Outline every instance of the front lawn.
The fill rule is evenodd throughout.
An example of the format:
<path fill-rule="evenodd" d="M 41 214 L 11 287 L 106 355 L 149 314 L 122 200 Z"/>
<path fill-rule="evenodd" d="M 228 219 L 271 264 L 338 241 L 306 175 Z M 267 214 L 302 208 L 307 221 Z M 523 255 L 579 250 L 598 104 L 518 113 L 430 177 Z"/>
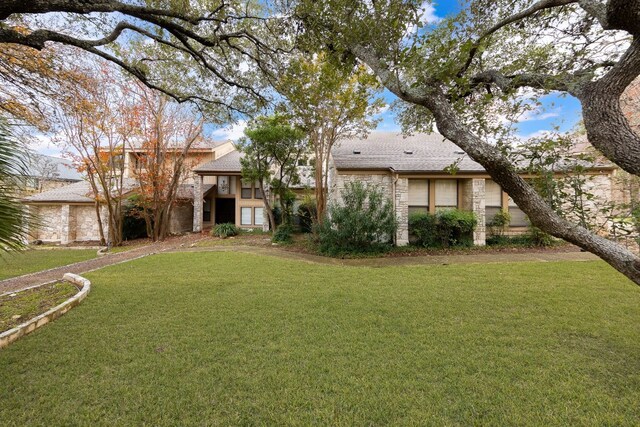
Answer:
<path fill-rule="evenodd" d="M 97 256 L 95 249 L 34 249 L 21 252 L 0 253 L 0 280 L 7 279 L 13 277 L 66 265 L 94 258 Z"/>
<path fill-rule="evenodd" d="M 0 351 L 0 419 L 4 425 L 567 425 L 636 425 L 640 424 L 640 289 L 601 262 L 526 263 L 373 268 L 329 266 L 248 254 L 203 252 L 155 255 L 88 274 L 94 285 L 88 299 L 52 324 Z"/>

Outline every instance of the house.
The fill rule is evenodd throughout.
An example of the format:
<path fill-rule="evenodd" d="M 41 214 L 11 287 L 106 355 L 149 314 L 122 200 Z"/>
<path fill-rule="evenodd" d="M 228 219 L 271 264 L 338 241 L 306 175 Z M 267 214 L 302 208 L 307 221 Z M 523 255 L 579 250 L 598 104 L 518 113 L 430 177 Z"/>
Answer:
<path fill-rule="evenodd" d="M 73 166 L 70 161 L 61 158 L 34 153 L 30 153 L 26 159 L 26 172 L 22 180 L 23 185 L 20 196 L 25 197 L 32 194 L 40 193 L 81 181 L 83 177 Z"/>
<path fill-rule="evenodd" d="M 394 240 L 397 245 L 409 244 L 408 216 L 415 212 L 434 212 L 455 208 L 474 212 L 479 221 L 474 234 L 474 244 L 485 245 L 487 223 L 501 210 L 509 212 L 511 220 L 507 234 L 525 233 L 529 225 L 526 216 L 506 193 L 491 179 L 482 166 L 472 160 L 454 144 L 438 134 L 418 134 L 407 137 L 391 132 L 372 132 L 367 139 L 352 139 L 341 141 L 332 151 L 330 160 L 329 181 L 329 202 L 339 202 L 341 193 L 347 182 L 356 181 L 377 185 L 393 203 L 399 226 Z M 195 188 L 204 188 L 204 182 L 214 182 L 213 187 L 205 191 L 195 191 L 204 198 L 194 201 L 193 231 L 198 232 L 217 223 L 230 222 L 242 228 L 267 228 L 267 223 L 259 188 L 253 183 L 244 183 L 241 179 L 241 153 L 234 151 L 194 169 Z M 588 170 L 590 190 L 599 196 L 590 203 L 611 199 L 612 179 L 616 169 L 605 163 L 598 163 Z M 447 171 L 454 164 L 457 172 L 453 175 Z M 313 189 L 313 182 L 308 181 L 307 185 Z"/>
<path fill-rule="evenodd" d="M 99 224 L 97 219 L 98 211 L 102 219 L 103 231 L 107 235 L 107 212 L 105 206 L 96 206 L 95 197 L 88 182 L 82 180 L 72 184 L 59 187 L 23 198 L 23 202 L 28 206 L 31 212 L 40 218 L 40 224 L 30 230 L 31 239 L 45 242 L 65 244 L 76 241 L 100 241 Z M 172 209 L 169 231 L 173 234 L 184 233 L 193 229 L 193 214 L 194 186 L 190 171 L 178 190 L 176 202 Z M 210 161 L 235 149 L 231 141 L 218 141 L 202 140 L 193 146 L 185 160 L 188 169 L 194 168 L 201 163 Z M 134 194 L 137 187 L 136 172 L 140 166 L 140 158 L 145 155 L 144 150 L 138 146 L 132 145 L 125 148 L 123 155 L 123 197 L 128 197 Z M 198 191 L 209 192 L 214 185 L 206 181 Z M 178 148 L 168 150 L 168 157 Z"/>
<path fill-rule="evenodd" d="M 479 222 L 474 232 L 474 244 L 485 245 L 487 225 L 500 210 L 509 211 L 511 222 L 506 234 L 517 234 L 527 230 L 528 222 L 526 216 L 480 165 L 472 160 L 454 144 L 438 134 L 418 134 L 407 137 L 391 132 L 372 132 L 367 139 L 351 139 L 342 141 L 333 149 L 330 157 L 329 182 L 329 202 L 340 202 L 341 192 L 349 181 L 360 181 L 377 185 L 393 203 L 399 226 L 393 241 L 398 245 L 409 244 L 409 215 L 415 212 L 435 212 L 455 208 L 474 212 Z M 246 229 L 269 229 L 259 185 L 241 180 L 241 154 L 230 141 L 197 146 L 188 160 L 192 174 L 180 188 L 177 203 L 173 206 L 170 233 L 200 232 L 216 224 L 229 222 Z M 98 232 L 95 201 L 87 183 L 83 181 L 28 197 L 24 200 L 33 210 L 46 220 L 46 224 L 33 231 L 33 237 L 39 240 L 64 243 L 81 240 L 97 240 Z M 616 169 L 607 163 L 597 163 L 588 169 L 590 190 L 598 196 L 589 202 L 595 204 L 611 199 Z M 145 153 L 139 148 L 129 148 L 124 153 L 124 173 L 127 196 L 133 193 L 136 187 L 135 176 L 139 160 Z M 301 195 L 303 187 L 314 188 L 313 177 L 307 165 L 300 168 L 303 182 L 297 193 Z M 456 174 L 448 172 L 455 165 Z"/>

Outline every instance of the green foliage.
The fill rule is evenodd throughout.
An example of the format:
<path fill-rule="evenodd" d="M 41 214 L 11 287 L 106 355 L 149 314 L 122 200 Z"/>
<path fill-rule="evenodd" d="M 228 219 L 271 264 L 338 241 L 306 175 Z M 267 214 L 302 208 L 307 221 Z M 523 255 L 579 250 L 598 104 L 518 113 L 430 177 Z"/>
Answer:
<path fill-rule="evenodd" d="M 240 230 L 232 223 L 222 223 L 220 224 L 216 224 L 212 230 L 211 229 L 211 234 L 224 239 L 225 238 L 238 235 Z"/>
<path fill-rule="evenodd" d="M 409 216 L 409 234 L 416 239 L 415 243 L 420 246 L 427 247 L 433 247 L 437 246 L 438 239 L 437 236 L 437 220 L 436 216 L 428 213 L 415 213 Z"/>
<path fill-rule="evenodd" d="M 509 212 L 502 209 L 493 216 L 488 223 L 489 230 L 491 236 L 502 236 L 505 230 L 509 225 L 511 220 L 511 216 Z"/>
<path fill-rule="evenodd" d="M 28 238 L 27 229 L 28 216 L 25 210 L 25 206 L 21 203 L 16 194 L 20 186 L 20 177 L 26 175 L 26 164 L 23 155 L 25 149 L 11 134 L 8 127 L 4 121 L 0 119 L 0 252 L 24 248 L 24 242 Z"/>
<path fill-rule="evenodd" d="M 146 222 L 143 216 L 143 208 L 138 204 L 139 198 L 131 197 L 127 205 L 124 210 L 122 226 L 122 236 L 123 240 L 131 240 L 144 237 L 147 237 L 147 229 Z"/>
<path fill-rule="evenodd" d="M 379 188 L 356 181 L 347 184 L 341 194 L 343 203 L 340 205 L 332 203 L 329 207 L 329 215 L 318 227 L 319 247 L 321 252 L 332 255 L 355 253 L 378 252 L 390 249 L 397 226 L 391 201 L 383 196 L 382 192 Z"/>
<path fill-rule="evenodd" d="M 315 201 L 310 197 L 306 197 L 303 201 L 298 208 L 297 214 L 299 222 L 300 231 L 304 233 L 308 233 L 312 232 L 313 225 L 317 214 L 317 209 Z"/>
<path fill-rule="evenodd" d="M 556 241 L 552 236 L 538 228 L 534 226 L 530 226 L 526 236 L 527 236 L 533 246 L 546 247 L 553 246 Z"/>
<path fill-rule="evenodd" d="M 278 227 L 274 233 L 272 238 L 272 242 L 277 243 L 288 243 L 292 241 L 292 236 L 294 229 L 291 224 L 283 224 Z"/>
<path fill-rule="evenodd" d="M 270 188 L 278 198 L 282 209 L 282 221 L 289 223 L 291 216 L 292 201 L 296 198 L 291 196 L 290 186 L 299 184 L 298 162 L 306 157 L 308 149 L 305 141 L 306 133 L 299 127 L 292 124 L 290 117 L 282 114 L 276 114 L 268 117 L 262 116 L 252 121 L 244 132 L 247 137 L 240 141 L 238 148 L 245 156 L 241 159 L 242 173 L 242 178 L 250 182 L 257 181 L 265 187 Z M 273 214 L 273 208 L 268 201 L 265 201 L 265 207 L 271 221 Z M 274 229 L 275 224 L 271 224 Z"/>
<path fill-rule="evenodd" d="M 434 215 L 427 213 L 414 214 L 409 217 L 409 231 L 416 239 L 416 243 L 421 246 L 428 247 L 468 247 L 473 245 L 473 230 L 477 224 L 477 220 L 474 213 L 455 209 L 439 212 Z"/>

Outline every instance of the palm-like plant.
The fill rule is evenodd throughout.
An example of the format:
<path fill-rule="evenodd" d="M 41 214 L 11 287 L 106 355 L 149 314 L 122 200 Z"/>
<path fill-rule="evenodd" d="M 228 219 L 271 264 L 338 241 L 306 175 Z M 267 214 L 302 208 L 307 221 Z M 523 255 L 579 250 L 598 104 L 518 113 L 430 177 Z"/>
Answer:
<path fill-rule="evenodd" d="M 0 252 L 12 250 L 23 249 L 27 235 L 27 221 L 28 215 L 24 206 L 17 197 L 20 177 L 25 175 L 26 168 L 25 157 L 25 148 L 13 138 L 6 123 L 0 120 Z"/>

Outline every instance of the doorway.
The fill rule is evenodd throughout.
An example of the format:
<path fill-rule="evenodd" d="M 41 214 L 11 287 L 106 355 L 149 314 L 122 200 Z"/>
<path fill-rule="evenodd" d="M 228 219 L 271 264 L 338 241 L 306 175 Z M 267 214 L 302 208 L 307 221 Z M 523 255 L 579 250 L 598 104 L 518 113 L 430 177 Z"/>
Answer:
<path fill-rule="evenodd" d="M 215 219 L 216 224 L 226 223 L 230 223 L 235 224 L 235 198 L 216 198 Z"/>

